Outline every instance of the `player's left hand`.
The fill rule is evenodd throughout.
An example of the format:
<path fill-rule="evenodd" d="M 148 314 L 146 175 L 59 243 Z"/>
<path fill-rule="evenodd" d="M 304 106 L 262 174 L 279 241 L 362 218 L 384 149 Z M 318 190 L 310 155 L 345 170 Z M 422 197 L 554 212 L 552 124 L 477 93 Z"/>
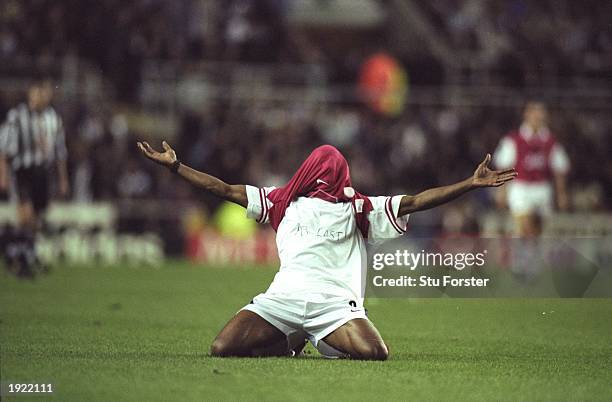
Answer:
<path fill-rule="evenodd" d="M 512 180 L 517 176 L 517 172 L 513 168 L 502 170 L 493 170 L 489 168 L 489 166 L 491 159 L 491 155 L 487 154 L 484 160 L 478 166 L 473 174 L 472 181 L 473 186 L 478 187 L 498 187 Z"/>

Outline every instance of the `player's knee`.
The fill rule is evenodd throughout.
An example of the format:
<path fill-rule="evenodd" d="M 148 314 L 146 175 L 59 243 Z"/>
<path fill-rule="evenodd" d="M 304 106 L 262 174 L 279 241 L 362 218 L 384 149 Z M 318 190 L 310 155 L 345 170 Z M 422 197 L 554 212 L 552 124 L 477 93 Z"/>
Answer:
<path fill-rule="evenodd" d="M 378 360 L 383 361 L 388 359 L 389 355 L 388 349 L 384 343 L 380 342 L 373 343 L 365 343 L 358 348 L 358 358 L 365 360 Z"/>
<path fill-rule="evenodd" d="M 381 343 L 376 346 L 373 354 L 372 355 L 372 359 L 375 360 L 379 360 L 383 361 L 388 359 L 389 355 L 389 353 L 388 349 L 384 343 Z"/>
<path fill-rule="evenodd" d="M 222 338 L 216 338 L 213 342 L 211 346 L 210 351 L 211 356 L 218 357 L 226 357 L 233 356 L 236 352 L 229 342 L 227 342 Z"/>

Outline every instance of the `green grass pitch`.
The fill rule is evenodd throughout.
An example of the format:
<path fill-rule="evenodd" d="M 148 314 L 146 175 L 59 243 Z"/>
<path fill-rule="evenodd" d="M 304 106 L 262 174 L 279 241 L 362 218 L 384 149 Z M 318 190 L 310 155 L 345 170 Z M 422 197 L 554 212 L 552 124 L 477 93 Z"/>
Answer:
<path fill-rule="evenodd" d="M 232 359 L 211 358 L 207 354 L 212 339 L 228 319 L 255 295 L 265 289 L 274 274 L 274 269 L 248 268 L 195 267 L 181 263 L 170 263 L 159 269 L 143 268 L 79 266 L 59 268 L 33 282 L 21 281 L 0 272 L 0 305 L 1 377 L 3 381 L 31 382 L 52 382 L 55 386 L 54 401 L 184 400 L 347 400 L 612 400 L 612 300 L 599 299 L 561 300 L 539 299 L 372 299 L 367 302 L 370 316 L 390 346 L 391 356 L 387 362 L 333 361 L 320 358 L 309 345 L 306 358 Z M 45 400 L 44 396 L 19 396 L 14 401 Z"/>

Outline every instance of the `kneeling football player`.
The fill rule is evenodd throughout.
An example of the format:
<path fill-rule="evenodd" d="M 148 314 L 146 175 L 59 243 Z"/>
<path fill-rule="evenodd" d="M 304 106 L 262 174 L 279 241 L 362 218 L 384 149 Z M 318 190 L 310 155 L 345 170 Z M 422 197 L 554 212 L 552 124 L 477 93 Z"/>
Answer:
<path fill-rule="evenodd" d="M 428 190 L 414 196 L 406 195 L 370 197 L 353 190 L 347 162 L 337 149 L 329 145 L 316 148 L 304 162 L 285 186 L 258 188 L 247 185 L 229 185 L 217 178 L 190 168 L 179 161 L 174 151 L 166 142 L 162 142 L 163 152 L 158 152 L 145 142 L 139 142 L 138 147 L 147 158 L 169 168 L 192 184 L 246 208 L 247 216 L 262 224 L 270 224 L 277 233 L 276 241 L 280 259 L 280 268 L 269 288 L 241 309 L 226 325 L 216 337 L 211 348 L 212 356 L 288 356 L 300 351 L 307 339 L 325 356 L 377 360 L 386 360 L 390 351 L 378 331 L 368 318 L 363 306 L 362 285 L 362 269 L 367 262 L 365 243 L 401 236 L 406 229 L 409 214 L 434 207 L 454 199 L 468 191 L 479 187 L 500 186 L 517 176 L 513 169 L 494 171 L 488 168 L 491 156 L 487 155 L 470 178 L 455 184 Z"/>

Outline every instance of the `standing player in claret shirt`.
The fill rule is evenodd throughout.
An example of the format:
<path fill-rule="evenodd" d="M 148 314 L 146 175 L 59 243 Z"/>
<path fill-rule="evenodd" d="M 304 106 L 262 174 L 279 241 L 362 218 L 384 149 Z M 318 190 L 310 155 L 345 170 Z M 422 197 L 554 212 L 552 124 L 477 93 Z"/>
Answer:
<path fill-rule="evenodd" d="M 494 171 L 489 169 L 490 155 L 478 166 L 472 176 L 458 183 L 428 190 L 413 196 L 405 195 L 372 197 L 360 194 L 352 187 L 348 163 L 338 150 L 328 145 L 316 148 L 304 162 L 285 186 L 278 188 L 228 184 L 214 177 L 183 165 L 167 143 L 163 143 L 164 152 L 158 152 L 145 142 L 137 144 L 144 155 L 174 172 L 192 184 L 246 208 L 247 217 L 271 226 L 277 233 L 276 240 L 281 266 L 268 290 L 255 297 L 230 320 L 217 336 L 210 349 L 213 356 L 282 356 L 299 354 L 307 339 L 323 354 L 330 357 L 383 360 L 388 357 L 388 348 L 378 331 L 367 317 L 363 304 L 362 271 L 367 261 L 365 243 L 401 236 L 405 231 L 409 215 L 450 201 L 471 190 L 482 187 L 500 186 L 517 176 L 513 169 Z"/>
<path fill-rule="evenodd" d="M 548 115 L 546 107 L 542 102 L 536 101 L 527 102 L 524 112 L 524 120 L 520 127 L 506 135 L 501 141 L 494 155 L 494 163 L 498 169 L 515 168 L 518 174 L 517 179 L 506 188 L 501 189 L 498 195 L 498 201 L 503 207 L 507 206 L 513 216 L 517 233 L 521 238 L 532 238 L 540 235 L 542 228 L 542 219 L 550 215 L 556 202 L 557 208 L 562 211 L 567 209 L 569 204 L 566 179 L 570 166 L 569 158 L 562 146 L 558 143 L 548 127 Z"/>

